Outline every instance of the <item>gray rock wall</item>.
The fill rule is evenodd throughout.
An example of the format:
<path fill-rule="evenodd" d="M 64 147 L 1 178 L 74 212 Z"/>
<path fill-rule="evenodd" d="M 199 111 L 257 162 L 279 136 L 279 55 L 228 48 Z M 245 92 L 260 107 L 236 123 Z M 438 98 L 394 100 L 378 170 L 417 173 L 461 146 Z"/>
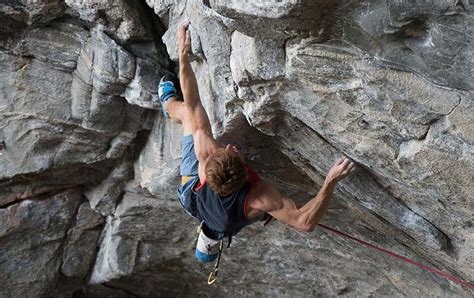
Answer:
<path fill-rule="evenodd" d="M 266 227 L 254 225 L 241 232 L 224 254 L 218 281 L 210 287 L 205 283 L 211 267 L 194 261 L 195 222 L 181 209 L 175 194 L 179 179 L 181 129 L 178 124 L 163 118 L 156 100 L 159 76 L 177 69 L 176 27 L 185 17 L 191 21 L 193 67 L 199 83 L 200 95 L 212 121 L 214 134 L 223 142 L 240 144 L 250 165 L 301 205 L 315 195 L 333 161 L 343 153 L 358 162 L 360 170 L 340 183 L 323 223 L 468 281 L 474 279 L 474 198 L 473 6 L 467 1 L 261 1 L 65 0 L 15 1 L 0 2 L 0 285 L 0 297 L 74 296 L 311 296 L 442 296 L 471 297 L 474 291 L 320 229 L 310 233 L 298 232 L 277 221 Z"/>

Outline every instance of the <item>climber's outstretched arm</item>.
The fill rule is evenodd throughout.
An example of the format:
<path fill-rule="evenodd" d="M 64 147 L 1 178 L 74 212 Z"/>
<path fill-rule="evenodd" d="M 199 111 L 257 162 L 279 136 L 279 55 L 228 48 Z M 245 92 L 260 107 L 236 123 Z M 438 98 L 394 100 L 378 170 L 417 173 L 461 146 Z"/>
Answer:
<path fill-rule="evenodd" d="M 195 152 L 200 164 L 200 177 L 203 171 L 202 167 L 207 159 L 216 149 L 221 147 L 220 143 L 213 138 L 211 125 L 207 114 L 200 100 L 197 81 L 189 60 L 188 53 L 190 53 L 191 44 L 190 33 L 188 29 L 189 22 L 182 22 L 178 28 L 178 47 L 180 83 L 184 99 L 185 108 L 186 112 L 184 121 L 191 121 Z"/>
<path fill-rule="evenodd" d="M 268 213 L 277 219 L 288 224 L 293 227 L 303 231 L 312 231 L 320 221 L 329 206 L 329 202 L 338 181 L 346 177 L 355 170 L 355 163 L 348 158 L 344 157 L 337 161 L 335 165 L 330 170 L 322 187 L 316 196 L 301 207 L 297 206 L 294 201 L 282 195 L 271 182 L 262 181 L 257 186 L 256 195 L 250 198 L 249 207 L 255 209 Z"/>
<path fill-rule="evenodd" d="M 179 66 L 179 71 L 180 83 L 184 99 L 185 106 L 190 113 L 190 116 L 193 121 L 193 131 L 200 129 L 204 130 L 212 136 L 210 121 L 204 108 L 201 103 L 196 78 L 190 63 L 188 55 L 191 50 L 191 44 L 190 33 L 188 29 L 189 22 L 185 21 L 178 26 L 178 44 Z"/>

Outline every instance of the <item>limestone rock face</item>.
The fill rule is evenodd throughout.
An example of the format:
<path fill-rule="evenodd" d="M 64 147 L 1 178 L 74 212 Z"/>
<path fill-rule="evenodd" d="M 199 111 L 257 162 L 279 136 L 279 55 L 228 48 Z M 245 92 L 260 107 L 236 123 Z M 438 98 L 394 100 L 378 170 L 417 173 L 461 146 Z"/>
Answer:
<path fill-rule="evenodd" d="M 212 266 L 196 262 L 194 255 L 197 222 L 186 214 L 175 197 L 179 178 L 181 125 L 163 117 L 156 90 L 162 74 L 176 71 L 177 61 L 176 26 L 189 18 L 192 41 L 192 63 L 198 82 L 201 99 L 212 123 L 213 132 L 221 142 L 241 145 L 247 162 L 260 174 L 301 205 L 316 194 L 333 162 L 344 153 L 359 164 L 358 172 L 340 182 L 322 223 L 468 281 L 474 280 L 474 62 L 473 5 L 466 1 L 316 1 L 122 0 L 118 1 L 22 0 L 0 2 L 0 284 L 0 297 L 49 296 L 314 296 L 441 296 L 472 297 L 474 291 L 319 228 L 312 233 L 298 232 L 277 221 L 266 227 L 256 224 L 239 233 L 224 253 L 218 281 L 210 287 L 205 283 Z"/>

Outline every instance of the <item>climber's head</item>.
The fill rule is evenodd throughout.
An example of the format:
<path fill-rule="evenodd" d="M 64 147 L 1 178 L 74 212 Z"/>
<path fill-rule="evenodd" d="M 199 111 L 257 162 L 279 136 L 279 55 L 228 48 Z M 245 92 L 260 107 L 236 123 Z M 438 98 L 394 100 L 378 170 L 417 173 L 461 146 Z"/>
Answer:
<path fill-rule="evenodd" d="M 244 162 L 243 157 L 237 147 L 233 145 L 227 145 L 225 149 L 221 148 L 217 150 L 210 157 L 207 162 L 205 170 L 206 178 L 211 188 L 221 196 L 227 196 L 239 190 L 248 180 L 248 173 Z"/>

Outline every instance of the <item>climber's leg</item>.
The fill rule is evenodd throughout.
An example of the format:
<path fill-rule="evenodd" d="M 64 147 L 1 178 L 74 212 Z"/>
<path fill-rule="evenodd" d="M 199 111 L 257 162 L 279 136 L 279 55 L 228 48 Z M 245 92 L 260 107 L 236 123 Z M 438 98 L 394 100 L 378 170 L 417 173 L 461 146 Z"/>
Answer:
<path fill-rule="evenodd" d="M 190 120 L 189 122 L 189 114 L 185 105 L 183 101 L 180 101 L 174 98 L 172 98 L 163 104 L 170 118 L 175 120 L 179 122 L 183 125 L 183 134 L 184 136 L 192 134 L 192 124 Z"/>
<path fill-rule="evenodd" d="M 170 118 L 179 122 L 183 125 L 183 133 L 186 137 L 186 135 L 192 134 L 192 123 L 187 119 L 190 119 L 189 114 L 185 105 L 183 101 L 178 100 L 177 95 L 177 91 L 175 87 L 177 78 L 173 74 L 169 73 L 163 76 L 160 81 L 158 91 L 160 103 L 162 108 L 163 114 L 165 118 Z"/>
<path fill-rule="evenodd" d="M 184 103 L 183 101 L 179 101 L 176 97 L 171 97 L 168 101 L 164 103 L 164 107 L 166 111 L 170 118 L 177 121 L 181 123 L 182 121 L 182 110 L 184 107 Z"/>

